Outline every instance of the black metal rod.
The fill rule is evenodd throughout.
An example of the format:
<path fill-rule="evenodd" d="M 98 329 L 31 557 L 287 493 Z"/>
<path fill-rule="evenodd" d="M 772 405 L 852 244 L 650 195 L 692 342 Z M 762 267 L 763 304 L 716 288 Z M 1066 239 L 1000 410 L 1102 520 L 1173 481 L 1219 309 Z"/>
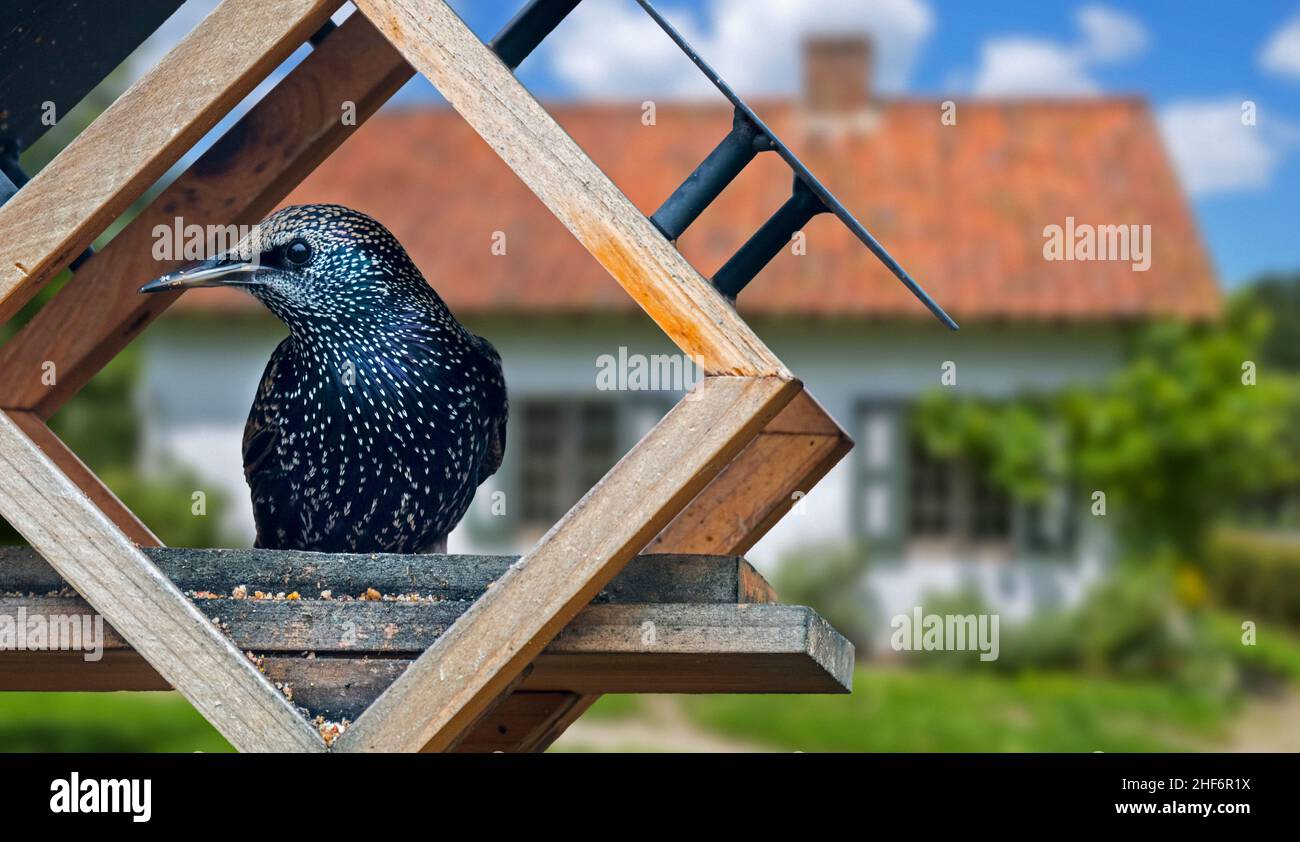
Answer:
<path fill-rule="evenodd" d="M 505 65 L 514 71 L 578 4 L 582 0 L 531 0 L 502 29 L 489 44 Z"/>
<path fill-rule="evenodd" d="M 851 232 L 944 324 L 951 329 L 958 330 L 958 325 L 904 269 L 875 238 L 811 172 L 799 159 L 763 122 L 708 63 L 654 7 L 649 0 L 635 0 L 710 81 L 731 103 L 769 137 L 774 151 L 786 161 L 805 186 L 819 197 L 828 211 L 836 215 Z"/>
<path fill-rule="evenodd" d="M 19 187 L 10 179 L 6 173 L 0 170 L 0 206 L 5 203 L 18 191 Z"/>
<path fill-rule="evenodd" d="M 332 20 L 328 20 L 309 38 L 309 42 L 313 49 L 319 47 L 329 35 L 337 29 L 337 25 Z"/>
<path fill-rule="evenodd" d="M 651 220 L 670 242 L 677 240 L 682 234 L 754 158 L 758 153 L 772 149 L 770 138 L 739 110 L 734 113 L 732 130 L 673 193 L 652 216 Z"/>
<path fill-rule="evenodd" d="M 792 195 L 718 271 L 713 278 L 714 286 L 729 299 L 734 300 L 740 292 L 791 240 L 794 234 L 800 230 L 816 215 L 830 210 L 816 194 L 796 176 Z"/>

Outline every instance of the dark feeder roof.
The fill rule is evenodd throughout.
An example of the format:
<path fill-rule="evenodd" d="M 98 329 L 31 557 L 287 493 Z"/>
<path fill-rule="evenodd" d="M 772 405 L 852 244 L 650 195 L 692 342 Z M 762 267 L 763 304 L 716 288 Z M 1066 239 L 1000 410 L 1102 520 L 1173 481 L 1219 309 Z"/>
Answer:
<path fill-rule="evenodd" d="M 0 15 L 0 147 L 10 157 L 34 144 L 49 127 L 41 122 L 43 102 L 56 102 L 58 117 L 67 113 L 167 19 L 181 4 L 182 0 L 6 0 Z"/>

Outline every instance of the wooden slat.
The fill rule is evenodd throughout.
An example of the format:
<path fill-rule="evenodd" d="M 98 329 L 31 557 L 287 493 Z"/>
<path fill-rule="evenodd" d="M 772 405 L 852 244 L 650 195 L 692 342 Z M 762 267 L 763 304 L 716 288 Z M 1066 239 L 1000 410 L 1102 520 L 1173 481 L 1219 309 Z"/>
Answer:
<path fill-rule="evenodd" d="M 272 4 L 257 0 L 225 0 L 0 209 L 0 324 L 4 323 L 46 283 L 130 205 L 263 78 L 318 29 L 340 4 L 339 0 L 284 0 Z"/>
<path fill-rule="evenodd" d="M 470 724 L 651 538 L 799 391 L 799 383 L 775 378 L 709 377 L 696 387 L 701 393 L 681 402 L 626 456 L 531 550 L 482 597 L 334 744 L 336 750 L 420 750 L 428 746 L 436 750 L 450 746 Z"/>
<path fill-rule="evenodd" d="M 155 547 L 162 543 L 143 522 L 139 520 L 95 474 L 34 413 L 20 411 L 10 413 L 11 419 L 46 455 L 132 542 L 143 547 Z"/>
<path fill-rule="evenodd" d="M 416 594 L 443 602 L 475 601 L 520 558 L 515 555 L 456 555 L 330 554 L 289 550 L 165 548 L 146 548 L 145 555 L 180 589 L 227 597 L 240 585 L 248 592 L 299 592 L 302 600 L 316 600 L 325 589 L 340 603 L 372 589 L 389 596 Z M 656 554 L 636 556 L 594 599 L 595 603 L 716 603 L 729 604 L 776 601 L 769 585 L 745 559 L 735 556 Z M 49 593 L 69 586 L 32 548 L 0 546 L 0 593 Z M 203 603 L 219 604 L 222 600 L 208 598 Z"/>
<path fill-rule="evenodd" d="M 442 0 L 357 0 L 357 5 L 469 123 L 682 350 L 700 360 L 708 374 L 790 377 L 789 372 L 730 306 L 608 178 L 495 56 Z"/>
<path fill-rule="evenodd" d="M 4 413 L 0 411 L 0 514 L 127 640 L 235 746 L 244 751 L 322 751 L 325 747 L 319 736 L 297 712 L 142 553 Z"/>
<path fill-rule="evenodd" d="M 744 554 L 777 522 L 852 448 L 852 440 L 806 391 L 802 392 L 748 445 L 652 543 L 647 550 L 668 552 Z"/>
<path fill-rule="evenodd" d="M 358 126 L 413 75 L 413 69 L 363 15 L 353 15 L 334 31 L 77 273 L 0 351 L 0 408 L 29 408 L 47 419 L 155 318 L 176 300 L 178 294 L 138 295 L 138 285 L 172 268 L 177 262 L 158 262 L 152 258 L 155 225 L 171 228 L 178 216 L 187 224 L 250 224 L 263 218 L 356 128 L 342 123 L 342 102 L 354 102 Z M 55 364 L 53 386 L 42 380 L 46 361 Z"/>
<path fill-rule="evenodd" d="M 772 604 L 676 603 L 655 604 L 607 603 L 589 605 L 540 653 L 518 685 L 521 691 L 675 693 L 724 692 L 845 693 L 851 680 L 852 646 L 810 608 Z M 226 600 L 219 608 L 200 600 L 199 611 L 220 622 L 239 649 L 256 652 L 267 677 L 293 687 L 295 703 L 336 720 L 356 718 L 369 703 L 403 673 L 437 632 L 428 629 L 442 609 L 438 606 L 389 603 L 271 603 L 247 600 L 238 609 Z M 0 653 L 0 690 L 113 690 L 166 689 L 167 685 L 110 625 L 103 627 L 103 661 L 86 661 L 82 652 L 17 651 Z M 0 596 L 0 616 L 68 618 L 78 624 L 95 612 L 77 596 Z M 339 644 L 345 629 L 358 640 Z"/>
<path fill-rule="evenodd" d="M 757 603 L 753 605 L 689 605 L 591 606 L 570 623 L 545 651 L 521 686 L 527 689 L 561 689 L 587 693 L 845 693 L 850 688 L 854 647 L 809 607 Z"/>

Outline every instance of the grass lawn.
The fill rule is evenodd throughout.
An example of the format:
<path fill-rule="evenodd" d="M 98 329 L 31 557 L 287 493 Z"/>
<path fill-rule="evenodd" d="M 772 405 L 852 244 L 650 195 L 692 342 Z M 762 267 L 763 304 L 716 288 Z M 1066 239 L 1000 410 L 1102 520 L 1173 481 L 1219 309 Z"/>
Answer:
<path fill-rule="evenodd" d="M 1073 674 L 1028 674 L 1013 676 L 861 667 L 856 674 L 853 694 L 846 696 L 679 696 L 680 708 L 691 728 L 778 750 L 825 751 L 1054 751 L 1073 752 L 1172 751 L 1215 747 L 1221 744 L 1239 701 L 1156 681 L 1124 681 Z M 0 693 L 0 751 L 230 751 L 229 745 L 179 696 L 172 693 Z M 586 715 L 586 720 L 606 725 L 648 717 L 642 696 L 605 696 Z M 1275 640 L 1249 653 L 1276 673 L 1280 666 L 1295 667 L 1293 640 Z M 1228 639 L 1233 629 L 1225 623 L 1221 633 Z"/>
<path fill-rule="evenodd" d="M 75 751 L 102 752 L 228 752 L 234 749 L 178 694 L 167 692 L 141 693 L 0 693 L 0 752 L 52 752 Z"/>
<path fill-rule="evenodd" d="M 1222 737 L 1234 703 L 1163 683 L 1115 681 L 1067 674 L 1012 677 L 870 668 L 858 669 L 852 696 L 683 696 L 682 707 L 694 725 L 713 733 L 780 750 L 880 752 L 973 751 L 1152 752 L 1210 747 Z M 626 697 L 605 697 L 591 711 L 604 717 L 638 715 Z"/>

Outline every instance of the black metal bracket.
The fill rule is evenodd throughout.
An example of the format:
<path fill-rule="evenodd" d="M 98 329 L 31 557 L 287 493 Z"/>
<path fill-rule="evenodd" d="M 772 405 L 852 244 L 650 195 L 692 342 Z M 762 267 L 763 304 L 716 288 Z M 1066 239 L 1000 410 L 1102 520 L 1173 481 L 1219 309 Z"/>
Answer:
<path fill-rule="evenodd" d="M 527 4 L 513 17 L 488 45 L 513 72 L 582 0 L 530 0 Z"/>
<path fill-rule="evenodd" d="M 740 291 L 769 263 L 814 216 L 831 211 L 816 194 L 797 176 L 793 184 L 792 195 L 718 271 L 712 280 L 716 288 L 733 302 Z"/>
<path fill-rule="evenodd" d="M 769 151 L 773 148 L 769 137 L 741 111 L 735 110 L 732 130 L 650 218 L 669 241 L 676 241 L 686 229 L 717 197 L 760 151 Z"/>
<path fill-rule="evenodd" d="M 720 268 L 712 280 L 717 289 L 732 301 L 814 215 L 831 212 L 944 324 L 955 331 L 958 325 L 786 146 L 648 0 L 636 1 L 734 107 L 732 130 L 650 218 L 653 224 L 670 241 L 675 241 L 761 151 L 775 151 L 793 172 L 794 184 L 791 198 Z M 489 44 L 505 64 L 513 71 L 582 0 L 531 0 Z"/>

